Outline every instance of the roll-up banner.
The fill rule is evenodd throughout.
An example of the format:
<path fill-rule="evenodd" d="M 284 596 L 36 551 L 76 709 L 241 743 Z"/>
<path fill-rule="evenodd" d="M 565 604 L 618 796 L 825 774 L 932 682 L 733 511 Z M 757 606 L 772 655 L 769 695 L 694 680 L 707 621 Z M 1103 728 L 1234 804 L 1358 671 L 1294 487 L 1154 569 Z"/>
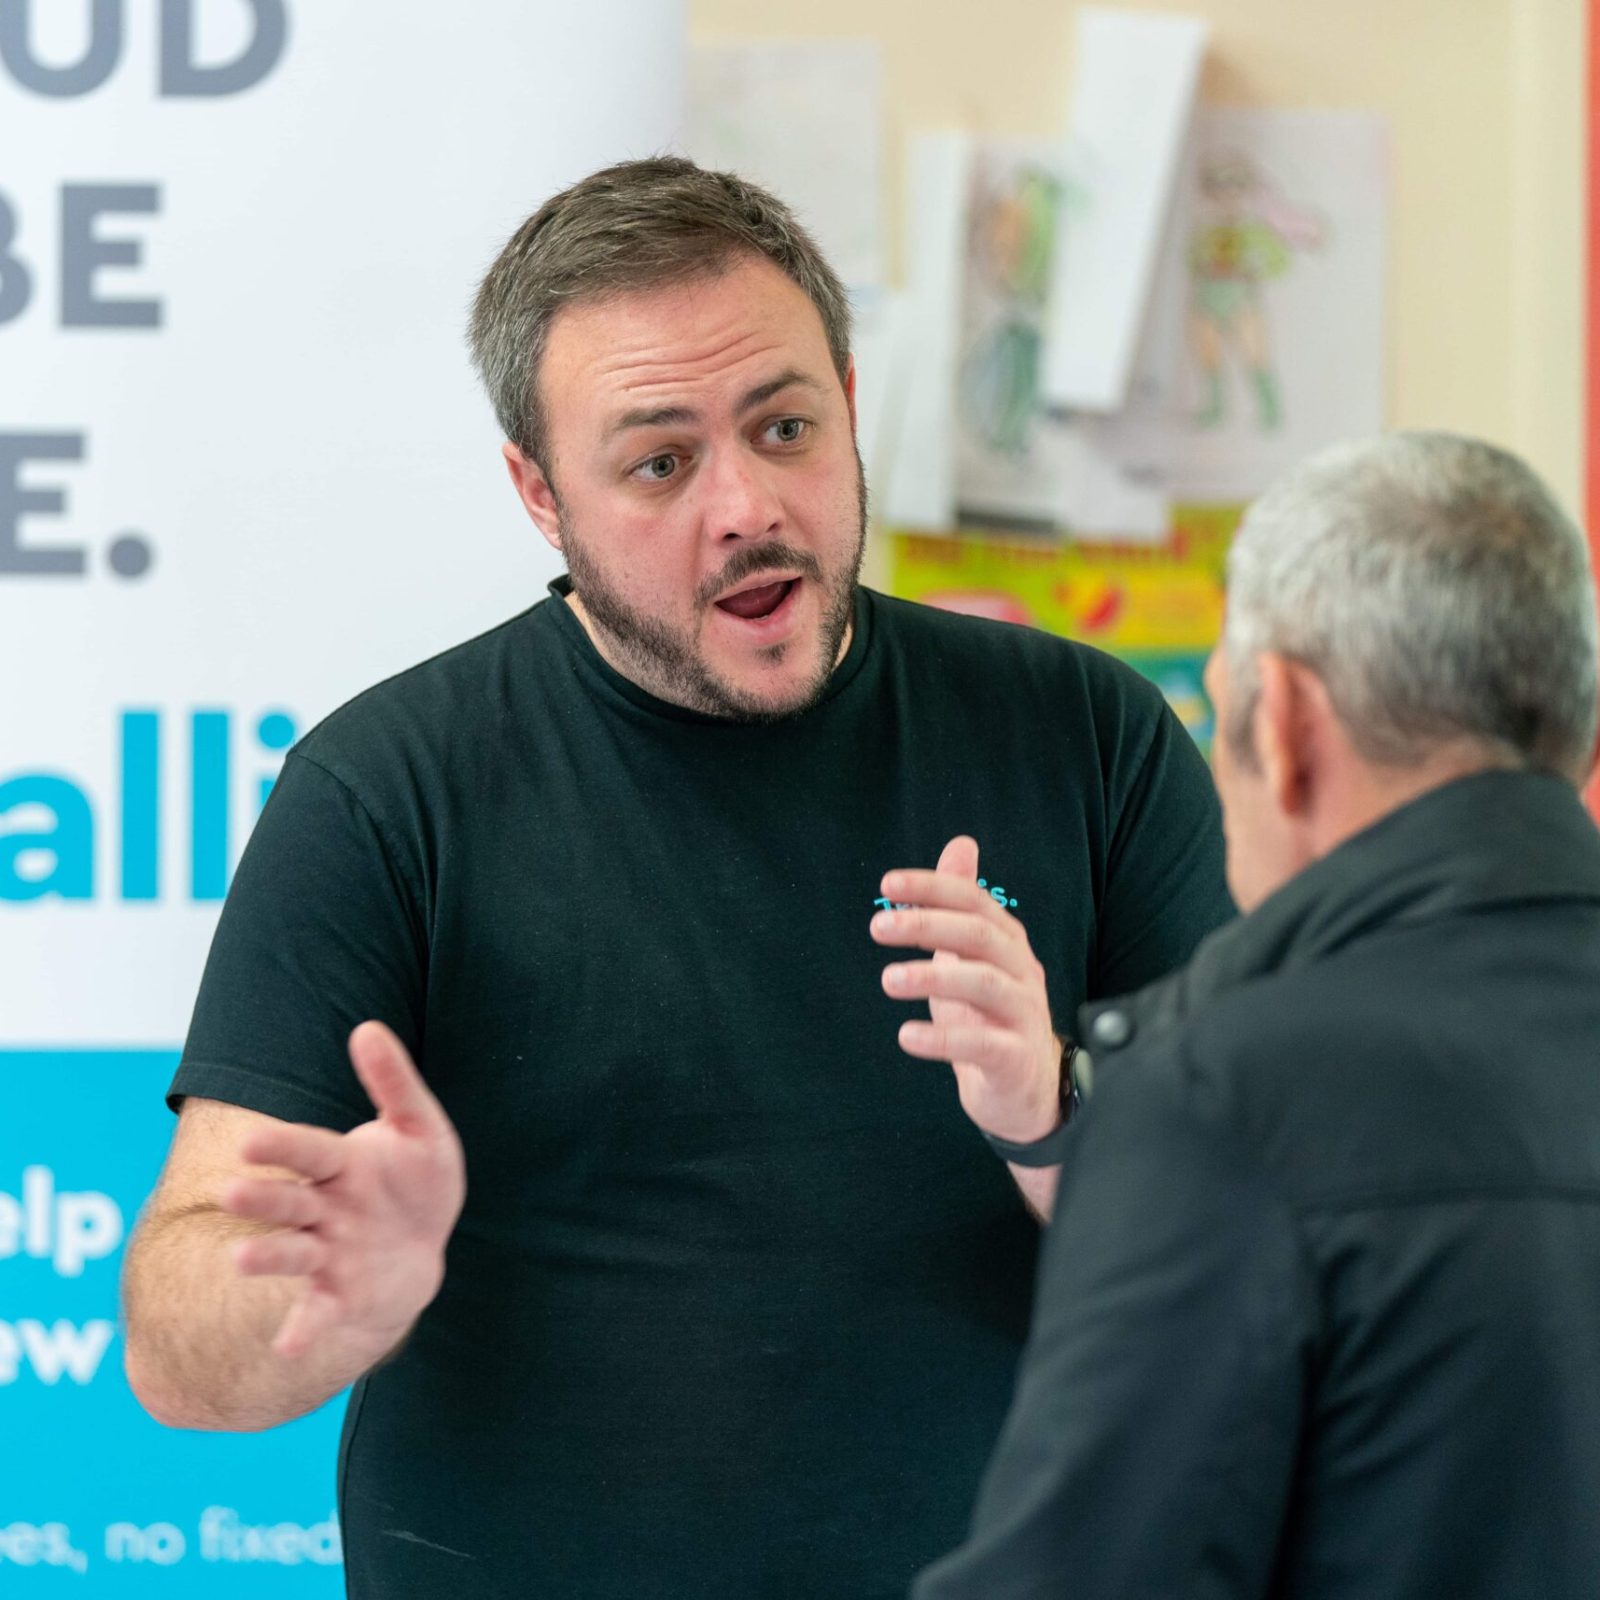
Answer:
<path fill-rule="evenodd" d="M 342 1592 L 333 1478 L 340 1405 L 262 1436 L 174 1433 L 145 1418 L 123 1380 L 115 1291 L 123 1243 L 160 1166 L 173 1123 L 162 1102 L 230 873 L 290 743 L 359 688 L 497 622 L 539 596 L 557 564 L 515 503 L 464 347 L 465 312 L 477 280 L 515 225 L 546 196 L 601 164 L 670 147 L 679 124 L 685 22 L 681 0 L 473 0 L 461 6 L 382 6 L 350 0 L 0 0 L 0 1593 L 167 1597 Z"/>

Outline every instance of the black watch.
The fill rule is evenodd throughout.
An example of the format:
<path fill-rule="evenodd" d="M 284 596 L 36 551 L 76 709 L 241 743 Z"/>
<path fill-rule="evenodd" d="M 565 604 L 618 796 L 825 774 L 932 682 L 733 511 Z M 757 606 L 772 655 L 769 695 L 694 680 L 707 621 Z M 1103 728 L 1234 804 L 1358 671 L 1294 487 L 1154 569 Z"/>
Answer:
<path fill-rule="evenodd" d="M 1004 1139 L 980 1129 L 992 1149 L 1010 1164 L 1023 1167 L 1042 1168 L 1058 1165 L 1062 1162 L 1066 1139 L 1082 1097 L 1079 1088 L 1077 1062 L 1082 1053 L 1072 1040 L 1063 1040 L 1060 1061 L 1059 1098 L 1061 1121 L 1051 1132 L 1032 1142 L 1018 1143 Z"/>

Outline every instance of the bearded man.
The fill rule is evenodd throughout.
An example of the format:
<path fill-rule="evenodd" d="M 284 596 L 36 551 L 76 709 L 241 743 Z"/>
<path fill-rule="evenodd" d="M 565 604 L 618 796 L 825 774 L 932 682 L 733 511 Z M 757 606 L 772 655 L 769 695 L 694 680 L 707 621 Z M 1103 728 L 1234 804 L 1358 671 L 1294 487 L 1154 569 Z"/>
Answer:
<path fill-rule="evenodd" d="M 153 1415 L 182 1427 L 255 1428 L 300 1415 L 352 1383 L 339 1482 L 350 1595 L 888 1599 L 962 1530 L 975 1478 L 1002 1416 L 1028 1316 L 1039 1210 L 1047 1206 L 1063 1109 L 1057 1015 L 1170 970 L 1228 914 L 1217 811 L 1202 761 L 1152 687 L 1108 659 L 1058 639 L 895 602 L 857 586 L 867 509 L 855 438 L 848 304 L 836 277 L 781 203 L 739 179 L 664 158 L 598 172 L 545 204 L 508 243 L 478 292 L 471 335 L 521 503 L 569 568 L 549 596 L 504 625 L 357 697 L 296 746 L 251 840 L 222 916 L 171 1098 L 182 1110 L 167 1168 L 127 1257 L 129 1379 Z M 885 970 L 879 945 L 906 942 L 928 954 Z M 930 1019 L 900 1024 L 905 998 L 930 1001 Z"/>

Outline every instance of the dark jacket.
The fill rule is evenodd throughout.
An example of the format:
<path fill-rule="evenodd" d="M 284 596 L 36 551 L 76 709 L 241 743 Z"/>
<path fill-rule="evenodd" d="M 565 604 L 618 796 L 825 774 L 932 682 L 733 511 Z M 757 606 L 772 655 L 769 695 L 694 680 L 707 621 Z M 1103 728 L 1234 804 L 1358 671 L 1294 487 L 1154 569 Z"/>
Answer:
<path fill-rule="evenodd" d="M 1184 973 L 1126 1001 L 1088 1008 L 1079 1022 L 1093 1055 L 1092 1092 L 1070 1143 L 1020 1383 L 965 1546 L 922 1577 L 916 1600 L 1083 1600 L 1292 1596 L 1302 1600 L 1559 1600 L 1600 1595 L 1600 838 L 1572 789 L 1550 776 L 1492 772 L 1432 790 L 1319 860 L 1249 916 L 1213 934 Z"/>

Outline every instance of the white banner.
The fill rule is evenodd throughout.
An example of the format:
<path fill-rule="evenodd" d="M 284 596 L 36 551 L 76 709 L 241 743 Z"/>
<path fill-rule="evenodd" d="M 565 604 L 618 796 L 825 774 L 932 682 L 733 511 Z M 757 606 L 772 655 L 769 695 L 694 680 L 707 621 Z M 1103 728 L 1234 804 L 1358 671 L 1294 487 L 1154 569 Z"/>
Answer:
<path fill-rule="evenodd" d="M 463 326 L 474 285 L 513 227 L 548 194 L 605 162 L 667 148 L 678 128 L 685 21 L 677 0 L 478 0 L 464 7 L 407 7 L 252 0 L 0 0 L 0 1044 L 173 1045 L 181 1039 L 222 892 L 287 742 L 363 685 L 491 625 L 538 597 L 558 564 L 518 508 L 497 453 L 499 434 L 466 357 Z"/>

